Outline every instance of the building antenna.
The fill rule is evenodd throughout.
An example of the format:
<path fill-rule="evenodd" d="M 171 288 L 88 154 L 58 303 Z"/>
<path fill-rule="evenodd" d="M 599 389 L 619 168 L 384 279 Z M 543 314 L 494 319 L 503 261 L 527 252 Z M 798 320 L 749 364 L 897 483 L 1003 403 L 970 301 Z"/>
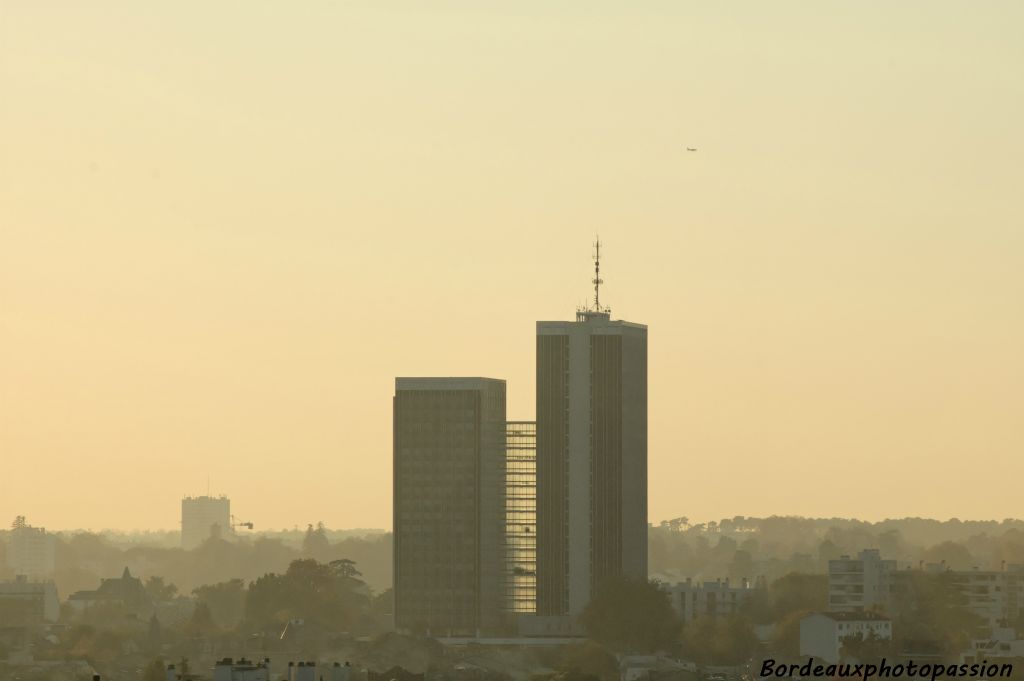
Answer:
<path fill-rule="evenodd" d="M 595 296 L 594 297 L 594 308 L 596 312 L 606 312 L 610 311 L 602 308 L 600 304 L 599 291 L 600 285 L 604 283 L 600 275 L 600 253 L 601 243 L 598 236 L 595 238 L 594 251 L 595 275 L 593 280 Z"/>

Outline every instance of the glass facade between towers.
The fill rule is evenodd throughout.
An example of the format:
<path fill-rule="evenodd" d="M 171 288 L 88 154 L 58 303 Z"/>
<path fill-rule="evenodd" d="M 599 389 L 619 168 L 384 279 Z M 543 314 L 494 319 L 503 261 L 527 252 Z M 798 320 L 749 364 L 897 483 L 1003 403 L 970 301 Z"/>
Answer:
<path fill-rule="evenodd" d="M 537 477 L 536 458 L 536 422 L 516 421 L 506 423 L 506 503 L 505 507 L 506 541 L 505 556 L 506 560 L 505 597 L 507 611 L 518 614 L 535 613 L 537 584 L 536 575 L 536 525 L 537 503 L 536 486 Z"/>

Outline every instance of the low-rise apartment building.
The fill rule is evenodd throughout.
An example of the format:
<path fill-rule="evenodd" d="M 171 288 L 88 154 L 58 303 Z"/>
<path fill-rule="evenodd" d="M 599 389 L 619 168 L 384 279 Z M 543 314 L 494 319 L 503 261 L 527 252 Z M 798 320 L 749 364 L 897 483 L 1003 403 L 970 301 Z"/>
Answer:
<path fill-rule="evenodd" d="M 881 611 L 886 609 L 889 603 L 892 575 L 897 569 L 896 561 L 883 559 L 877 549 L 867 549 L 861 551 L 855 559 L 845 554 L 838 559 L 829 561 L 828 572 L 828 601 L 830 612 L 842 612 Z"/>
<path fill-rule="evenodd" d="M 849 638 L 861 637 L 865 639 L 892 640 L 892 623 L 888 617 L 874 612 L 829 612 L 806 615 L 800 622 L 800 657 L 812 657 L 831 663 L 838 663 L 844 641 Z"/>
<path fill-rule="evenodd" d="M 728 578 L 714 581 L 694 582 L 689 578 L 682 582 L 663 587 L 669 592 L 672 606 L 685 624 L 701 617 L 727 617 L 738 613 L 743 605 L 758 589 L 764 587 L 764 579 L 759 577 L 753 584 L 748 579 L 742 579 L 740 583 L 731 583 Z"/>

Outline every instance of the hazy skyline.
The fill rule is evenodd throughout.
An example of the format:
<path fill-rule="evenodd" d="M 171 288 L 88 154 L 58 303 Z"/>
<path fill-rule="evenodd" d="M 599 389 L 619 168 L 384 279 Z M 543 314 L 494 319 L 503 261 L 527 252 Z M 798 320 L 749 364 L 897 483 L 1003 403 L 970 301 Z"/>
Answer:
<path fill-rule="evenodd" d="M 20 514 L 47 528 L 174 528 L 185 494 L 228 493 L 234 514 L 264 530 L 322 521 L 331 527 L 391 527 L 391 398 L 395 376 L 485 376 L 508 380 L 508 418 L 533 420 L 535 321 L 569 319 L 592 292 L 590 250 L 595 232 L 602 237 L 602 299 L 618 317 L 649 325 L 649 518 L 797 514 L 814 516 L 1002 518 L 1021 515 L 1018 484 L 1024 471 L 1024 208 L 1021 203 L 1024 103 L 1024 5 L 1017 2 L 575 2 L 478 5 L 470 2 L 184 3 L 163 6 L 113 0 L 99 3 L 3 3 L 0 19 L 0 524 Z"/>

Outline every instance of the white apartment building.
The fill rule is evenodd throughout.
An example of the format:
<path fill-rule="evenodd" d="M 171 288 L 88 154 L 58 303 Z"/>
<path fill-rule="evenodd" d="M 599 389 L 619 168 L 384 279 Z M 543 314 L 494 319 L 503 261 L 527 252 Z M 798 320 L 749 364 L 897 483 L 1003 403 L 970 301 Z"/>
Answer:
<path fill-rule="evenodd" d="M 347 662 L 343 665 L 336 662 L 331 666 L 318 667 L 315 662 L 300 662 L 296 664 L 289 661 L 285 681 L 343 681 L 354 681 L 359 678 L 366 678 L 365 670 L 358 671 Z"/>
<path fill-rule="evenodd" d="M 1024 600 L 1024 566 L 1012 565 L 1008 569 L 999 571 L 989 571 L 977 570 L 952 572 L 954 587 L 964 596 L 966 609 L 979 618 L 984 626 L 993 629 L 1010 625 L 1018 619 Z"/>
<path fill-rule="evenodd" d="M 270 660 L 253 661 L 241 658 L 236 661 L 231 658 L 225 658 L 215 663 L 213 681 L 270 681 Z M 168 681 L 176 681 L 171 679 L 168 674 Z"/>
<path fill-rule="evenodd" d="M 60 604 L 57 590 L 53 581 L 30 581 L 25 575 L 19 575 L 13 580 L 0 583 L 0 623 L 11 624 L 39 624 L 56 622 L 60 616 Z"/>
<path fill-rule="evenodd" d="M 891 587 L 891 576 L 897 569 L 896 560 L 882 560 L 878 549 L 867 549 L 860 552 L 856 558 L 845 555 L 836 560 L 830 560 L 828 570 L 828 587 L 829 609 L 833 612 L 855 612 L 876 610 L 885 610 L 888 606 Z"/>
<path fill-rule="evenodd" d="M 844 639 L 860 636 L 866 639 L 872 636 L 880 640 L 892 640 L 892 627 L 890 619 L 880 614 L 869 612 L 830 612 L 809 614 L 800 621 L 800 657 L 812 657 L 830 663 L 838 663 Z"/>
<path fill-rule="evenodd" d="M 1019 639 L 1013 627 L 997 627 L 991 632 L 991 636 L 985 639 L 976 640 L 972 641 L 970 648 L 961 653 L 961 662 L 969 664 L 989 660 L 994 661 L 1009 658 L 1024 658 L 1024 639 Z"/>
<path fill-rule="evenodd" d="M 679 582 L 674 585 L 665 585 L 665 589 L 669 592 L 671 604 L 685 625 L 701 617 L 727 617 L 738 613 L 743 605 L 763 584 L 760 579 L 756 585 L 752 585 L 745 577 L 740 583 L 731 583 L 728 578 L 714 581 L 694 582 L 689 577 L 683 582 Z"/>

